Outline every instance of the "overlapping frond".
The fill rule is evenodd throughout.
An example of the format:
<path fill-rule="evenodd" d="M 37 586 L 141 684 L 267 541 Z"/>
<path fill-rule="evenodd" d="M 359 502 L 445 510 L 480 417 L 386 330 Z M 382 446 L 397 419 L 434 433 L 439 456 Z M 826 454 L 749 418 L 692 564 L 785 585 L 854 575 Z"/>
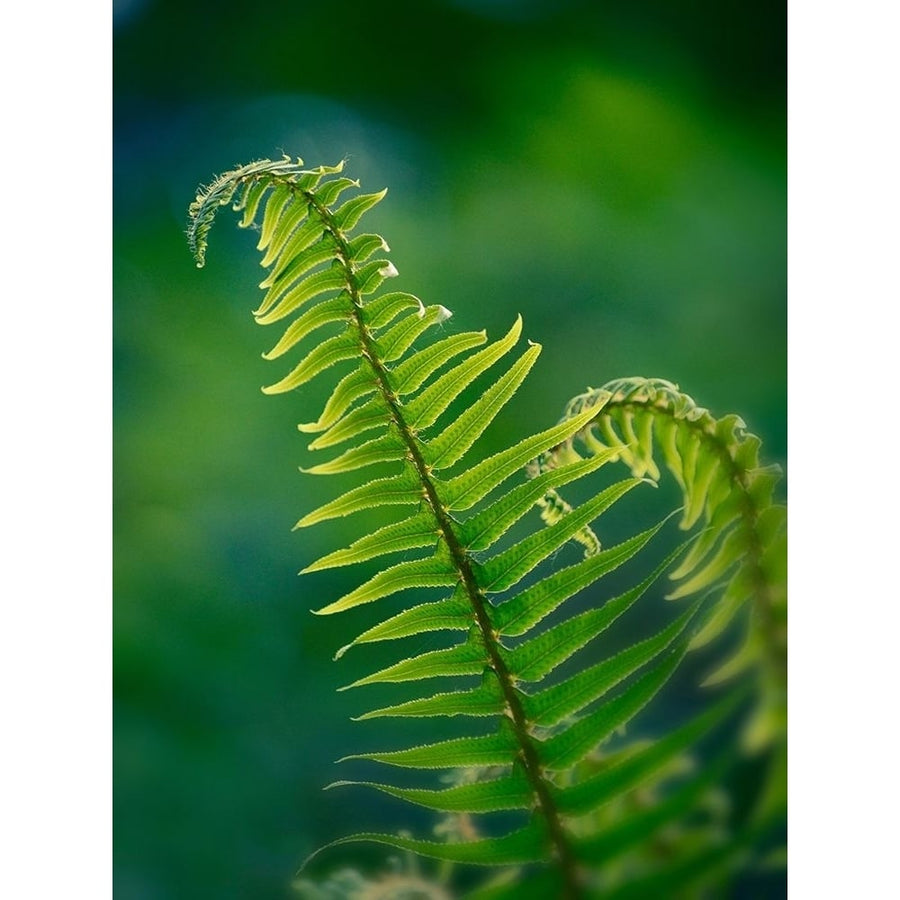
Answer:
<path fill-rule="evenodd" d="M 563 421 L 579 416 L 602 396 L 605 406 L 587 425 L 542 457 L 535 471 L 549 471 L 585 456 L 620 459 L 636 477 L 661 478 L 659 459 L 677 482 L 684 500 L 680 528 L 701 532 L 679 565 L 669 574 L 675 585 L 669 596 L 673 600 L 714 591 L 716 604 L 704 626 L 691 641 L 694 648 L 704 647 L 721 635 L 742 611 L 750 611 L 743 644 L 708 675 L 707 684 L 717 684 L 755 668 L 762 689 L 759 708 L 744 736 L 749 747 L 761 747 L 784 736 L 786 707 L 786 509 L 773 498 L 781 473 L 779 466 L 760 464 L 760 441 L 736 414 L 717 419 L 671 383 L 660 379 L 624 378 L 574 397 L 565 410 Z M 544 502 L 565 505 L 558 495 Z"/>
<path fill-rule="evenodd" d="M 577 896 L 620 835 L 597 811 L 670 771 L 672 761 L 733 713 L 733 702 L 701 715 L 669 736 L 584 777 L 597 748 L 622 729 L 663 689 L 688 651 L 716 637 L 774 561 L 781 519 L 770 499 L 774 473 L 759 469 L 755 447 L 736 419 L 717 421 L 647 382 L 642 391 L 623 382 L 575 400 L 561 422 L 480 460 L 472 448 L 520 386 L 540 355 L 540 345 L 522 341 L 521 319 L 494 341 L 483 332 L 448 333 L 437 327 L 451 316 L 443 306 L 427 306 L 412 294 L 381 289 L 397 272 L 380 235 L 352 235 L 361 219 L 386 193 L 360 193 L 338 166 L 309 169 L 288 160 L 252 163 L 221 176 L 191 205 L 190 245 L 200 266 L 216 210 L 231 202 L 244 227 L 258 227 L 265 293 L 254 314 L 258 323 L 284 328 L 265 358 L 295 357 L 265 393 L 289 392 L 329 372 L 334 386 L 318 418 L 298 426 L 313 437 L 309 451 L 327 457 L 303 469 L 313 475 L 358 472 L 359 484 L 299 518 L 297 529 L 383 505 L 390 515 L 384 525 L 305 565 L 306 572 L 379 560 L 375 574 L 316 611 L 325 616 L 422 589 L 435 596 L 387 615 L 337 652 L 371 642 L 395 642 L 427 632 L 449 632 L 451 645 L 397 659 L 347 686 L 356 689 L 377 683 L 416 685 L 400 702 L 362 713 L 358 719 L 449 716 L 490 722 L 486 732 L 418 746 L 353 754 L 350 758 L 417 770 L 450 769 L 465 771 L 465 783 L 441 790 L 367 782 L 367 787 L 430 809 L 470 815 L 517 809 L 522 819 L 508 832 L 454 843 L 366 833 L 342 840 L 372 840 L 447 860 L 486 865 L 549 862 L 561 896 Z M 652 459 L 653 433 L 685 493 L 684 527 L 703 519 L 706 530 L 662 559 L 652 548 L 664 522 L 602 550 L 591 528 L 610 508 L 660 475 Z M 681 614 L 599 661 L 585 651 L 677 563 L 675 596 L 699 596 Z M 568 600 L 643 555 L 650 554 L 628 587 L 589 609 L 569 613 Z M 672 800 L 709 785 L 661 793 L 640 834 L 677 823 L 687 807 Z M 547 564 L 570 540 L 584 543 L 585 559 L 556 570 Z M 594 485 L 590 499 L 572 509 L 555 491 L 576 481 Z M 633 477 L 618 481 L 587 481 L 619 458 L 629 462 Z M 731 576 L 724 597 L 714 606 L 701 601 L 713 582 Z M 669 410 L 660 426 L 644 407 Z"/>

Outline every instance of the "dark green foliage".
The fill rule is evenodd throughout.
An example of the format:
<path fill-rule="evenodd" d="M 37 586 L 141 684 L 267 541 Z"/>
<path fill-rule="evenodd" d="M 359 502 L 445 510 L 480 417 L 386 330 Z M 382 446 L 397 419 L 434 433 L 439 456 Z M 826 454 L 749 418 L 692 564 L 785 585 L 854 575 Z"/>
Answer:
<path fill-rule="evenodd" d="M 444 789 L 341 780 L 332 787 L 356 784 L 447 814 L 448 841 L 366 832 L 335 842 L 370 841 L 456 863 L 506 867 L 535 864 L 543 896 L 640 896 L 644 885 L 668 884 L 689 891 L 726 879 L 751 860 L 760 834 L 783 814 L 783 776 L 776 764 L 756 808 L 736 822 L 715 811 L 715 797 L 751 751 L 780 760 L 784 741 L 784 512 L 772 499 L 779 473 L 758 463 L 759 442 L 734 415 L 718 421 L 667 382 L 626 378 L 573 399 L 560 422 L 482 460 L 470 454 L 475 443 L 520 387 L 541 351 L 533 342 L 517 352 L 523 323 L 517 318 L 505 336 L 490 343 L 482 331 L 430 338 L 450 313 L 404 292 L 381 292 L 383 281 L 397 274 L 380 235 L 351 235 L 363 215 L 386 194 L 344 194 L 357 184 L 341 175 L 342 166 L 307 169 L 287 160 L 255 162 L 219 177 L 192 205 L 189 241 L 199 266 L 204 262 L 207 236 L 219 206 L 232 204 L 244 227 L 258 226 L 266 295 L 254 313 L 260 325 L 292 320 L 265 358 L 276 359 L 304 345 L 298 361 L 266 393 L 292 391 L 336 366 L 344 367 L 318 419 L 299 428 L 316 436 L 310 450 L 332 449 L 330 459 L 305 469 L 308 474 L 363 473 L 362 482 L 299 520 L 297 528 L 384 505 L 386 524 L 307 565 L 305 572 L 381 559 L 380 569 L 360 585 L 316 610 L 321 615 L 343 612 L 413 589 L 433 589 L 444 596 L 385 618 L 342 648 L 445 630 L 459 635 L 456 644 L 397 660 L 347 686 L 416 682 L 409 699 L 364 713 L 360 718 L 441 717 L 488 720 L 487 730 L 419 746 L 354 753 L 350 758 L 417 770 L 451 769 L 455 784 Z M 746 641 L 707 679 L 719 700 L 655 740 L 611 743 L 673 679 L 688 653 L 719 642 L 740 615 Z M 653 453 L 663 460 L 683 493 L 680 527 L 692 537 L 662 560 L 650 554 L 667 520 L 607 548 L 596 536 L 596 522 L 661 478 Z M 676 583 L 669 598 L 682 604 L 677 616 L 596 662 L 580 654 L 666 574 Z M 564 603 L 632 561 L 643 565 L 628 589 L 592 608 L 569 614 Z M 742 744 L 727 740 L 715 763 L 691 768 L 696 745 L 741 718 Z M 585 546 L 584 560 L 558 568 L 552 560 L 572 540 Z M 505 880 L 476 893 L 487 898 L 521 892 L 521 882 Z M 631 477 L 600 485 L 595 473 L 626 463 Z M 482 824 L 471 816 L 504 811 L 519 815 L 511 824 Z M 588 498 L 573 506 L 556 491 L 585 491 Z"/>

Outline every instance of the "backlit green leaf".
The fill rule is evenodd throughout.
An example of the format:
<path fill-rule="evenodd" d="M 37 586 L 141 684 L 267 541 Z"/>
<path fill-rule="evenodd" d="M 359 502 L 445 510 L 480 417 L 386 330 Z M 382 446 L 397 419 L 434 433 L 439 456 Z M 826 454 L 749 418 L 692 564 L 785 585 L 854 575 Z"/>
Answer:
<path fill-rule="evenodd" d="M 507 589 L 519 581 L 539 563 L 560 547 L 581 528 L 593 520 L 641 482 L 636 478 L 614 484 L 564 517 L 557 523 L 524 539 L 486 562 L 477 569 L 477 576 L 480 586 L 487 591 L 499 592 Z"/>
<path fill-rule="evenodd" d="M 446 692 L 425 698 L 413 700 L 372 711 L 357 717 L 359 720 L 386 717 L 428 717 L 461 715 L 479 717 L 500 715 L 505 707 L 504 699 L 495 679 L 487 678 L 478 687 L 468 691 Z M 452 674 L 471 674 L 471 672 L 457 672 Z"/>
<path fill-rule="evenodd" d="M 488 664 L 484 647 L 472 641 L 466 641 L 453 647 L 430 651 L 402 661 L 359 679 L 346 687 L 351 688 L 374 683 L 394 683 L 418 680 L 435 677 L 480 674 Z"/>
<path fill-rule="evenodd" d="M 303 573 L 356 563 L 389 553 L 437 544 L 438 534 L 433 513 L 427 508 L 402 521 L 390 524 L 362 537 L 345 549 L 328 554 L 306 568 Z"/>
<path fill-rule="evenodd" d="M 279 300 L 273 309 L 257 317 L 257 322 L 262 325 L 271 324 L 284 318 L 293 312 L 306 302 L 324 293 L 345 289 L 347 284 L 346 274 L 340 266 L 332 266 L 301 280 L 297 285 L 286 292 Z"/>
<path fill-rule="evenodd" d="M 536 819 L 525 828 L 500 838 L 486 838 L 476 841 L 457 842 L 453 843 L 428 841 L 386 834 L 362 833 L 335 841 L 329 847 L 352 842 L 373 842 L 387 845 L 397 849 L 410 851 L 431 858 L 475 865 L 499 865 L 532 862 L 542 858 L 545 851 L 545 830 Z"/>
<path fill-rule="evenodd" d="M 387 194 L 387 189 L 379 192 L 359 195 L 347 201 L 333 213 L 332 218 L 337 228 L 344 233 L 351 231 L 356 225 L 364 213 L 377 204 Z"/>
<path fill-rule="evenodd" d="M 257 250 L 264 251 L 269 243 L 284 209 L 291 199 L 293 194 L 292 189 L 286 184 L 278 184 L 273 189 L 266 202 Z"/>
<path fill-rule="evenodd" d="M 489 781 L 479 781 L 442 790 L 427 790 L 400 788 L 385 784 L 345 781 L 333 783 L 329 788 L 341 786 L 361 786 L 368 787 L 430 809 L 449 812 L 488 812 L 515 809 L 528 809 L 532 801 L 532 793 L 527 780 L 519 770 L 507 776 Z"/>
<path fill-rule="evenodd" d="M 358 759 L 371 760 L 402 767 L 429 769 L 494 766 L 511 763 L 518 748 L 516 740 L 508 727 L 494 734 L 476 737 L 459 738 L 404 750 L 375 753 L 356 754 L 343 758 L 347 760 Z"/>
<path fill-rule="evenodd" d="M 390 362 L 401 358 L 418 338 L 429 328 L 438 323 L 446 320 L 449 316 L 449 312 L 443 306 L 427 306 L 422 313 L 408 315 L 395 325 L 376 339 L 376 343 L 381 359 Z"/>
<path fill-rule="evenodd" d="M 419 299 L 411 294 L 403 292 L 389 292 L 369 301 L 363 308 L 363 317 L 366 324 L 370 329 L 377 330 L 390 324 L 400 313 L 411 309 L 424 313 L 425 307 Z"/>
<path fill-rule="evenodd" d="M 305 432 L 319 432 L 323 431 L 335 423 L 357 399 L 377 390 L 377 384 L 371 371 L 365 365 L 349 373 L 340 380 L 330 396 L 318 421 L 314 423 L 302 424 L 298 425 L 299 430 Z"/>
<path fill-rule="evenodd" d="M 466 332 L 448 337 L 430 346 L 419 351 L 398 365 L 391 374 L 390 380 L 394 390 L 398 395 L 405 395 L 417 391 L 432 374 L 454 357 L 474 347 L 482 345 L 486 342 L 486 332 Z"/>
<path fill-rule="evenodd" d="M 466 630 L 473 624 L 472 608 L 459 587 L 452 597 L 415 606 L 393 616 L 367 630 L 338 652 L 337 659 L 355 644 L 398 639 L 427 632 L 442 630 Z"/>
<path fill-rule="evenodd" d="M 458 579 L 458 575 L 447 559 L 439 557 L 415 560 L 397 564 L 379 573 L 355 590 L 315 612 L 322 615 L 335 613 L 388 596 L 401 590 L 417 587 L 431 587 L 452 586 Z"/>
<path fill-rule="evenodd" d="M 682 644 L 616 697 L 545 742 L 540 751 L 543 764 L 552 769 L 563 769 L 576 763 L 615 731 L 625 725 L 650 701 L 673 674 L 685 653 L 686 645 Z"/>
<path fill-rule="evenodd" d="M 309 444 L 308 449 L 312 450 L 323 449 L 347 441 L 376 428 L 387 425 L 393 420 L 392 413 L 381 396 L 376 395 L 367 402 L 352 410 L 343 417 L 329 429 Z"/>
<path fill-rule="evenodd" d="M 521 332 L 521 318 L 518 318 L 505 337 L 474 354 L 442 376 L 407 404 L 406 411 L 407 420 L 413 427 L 421 429 L 433 424 L 454 399 L 480 374 L 492 365 L 514 346 Z"/>
<path fill-rule="evenodd" d="M 458 533 L 461 543 L 472 551 L 486 550 L 520 518 L 531 510 L 547 489 L 560 486 L 591 473 L 608 461 L 603 457 L 597 456 L 553 470 L 548 471 L 518 486 L 477 514 L 471 517 L 459 526 Z"/>
<path fill-rule="evenodd" d="M 645 593 L 664 568 L 666 562 L 637 587 L 595 608 L 561 622 L 515 648 L 510 654 L 508 664 L 512 673 L 521 681 L 538 681 L 567 659 L 575 652 L 597 636 Z M 629 556 L 636 552 L 659 530 L 660 525 L 629 541 L 630 548 L 622 548 Z M 607 560 L 600 566 L 592 566 L 594 572 L 607 572 L 614 563 L 623 558 L 624 554 L 615 555 L 606 550 Z M 584 561 L 588 563 L 598 559 L 599 554 Z M 558 602 L 565 598 L 564 594 L 558 597 Z"/>
<path fill-rule="evenodd" d="M 609 572 L 613 571 L 640 551 L 661 526 L 661 524 L 619 544 L 548 576 L 519 594 L 503 602 L 492 611 L 492 622 L 500 633 L 513 636 L 524 634 L 571 596 Z M 606 603 L 611 621 L 638 599 L 658 577 L 683 548 L 679 548 L 636 588 Z"/>
<path fill-rule="evenodd" d="M 333 474 L 354 470 L 367 466 L 381 463 L 398 461 L 406 458 L 407 452 L 401 438 L 391 431 L 384 435 L 350 449 L 328 462 L 301 469 L 308 474 Z"/>
<path fill-rule="evenodd" d="M 542 452 L 564 440 L 576 431 L 595 414 L 596 409 L 592 408 L 571 419 L 524 440 L 509 449 L 497 453 L 448 481 L 442 495 L 450 509 L 463 510 L 471 507 Z"/>
<path fill-rule="evenodd" d="M 278 342 L 268 353 L 263 354 L 264 359 L 271 360 L 283 355 L 305 337 L 318 328 L 330 323 L 338 321 L 348 321 L 350 317 L 350 308 L 348 298 L 343 294 L 330 300 L 318 304 L 292 322 Z"/>
<path fill-rule="evenodd" d="M 499 379 L 443 432 L 426 443 L 426 453 L 431 465 L 436 469 L 448 468 L 461 459 L 516 391 L 530 370 L 540 352 L 540 345 L 532 345 L 503 376 Z"/>
<path fill-rule="evenodd" d="M 421 489 L 413 473 L 407 470 L 399 475 L 374 480 L 351 490 L 302 517 L 296 524 L 295 528 L 306 527 L 328 519 L 345 516 L 358 511 L 378 505 L 399 505 L 418 504 L 422 500 Z"/>
<path fill-rule="evenodd" d="M 600 697 L 631 674 L 664 651 L 680 636 L 697 609 L 696 604 L 668 626 L 652 637 L 639 642 L 585 669 L 562 682 L 526 698 L 525 707 L 529 719 L 541 725 L 552 725 L 573 714 Z"/>
<path fill-rule="evenodd" d="M 263 388 L 263 393 L 274 394 L 286 392 L 306 383 L 319 374 L 332 366 L 349 359 L 359 356 L 359 339 L 353 330 L 347 330 L 323 342 L 313 349 L 290 373 L 277 383 Z"/>

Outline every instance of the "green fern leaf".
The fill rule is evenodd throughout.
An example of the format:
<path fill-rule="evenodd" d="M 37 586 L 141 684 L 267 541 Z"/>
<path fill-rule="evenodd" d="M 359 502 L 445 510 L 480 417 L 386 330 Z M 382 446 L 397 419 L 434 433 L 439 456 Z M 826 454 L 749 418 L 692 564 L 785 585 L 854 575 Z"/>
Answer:
<path fill-rule="evenodd" d="M 559 684 L 555 685 L 527 698 L 525 705 L 529 718 L 540 725 L 552 725 L 573 714 L 600 697 L 617 684 L 670 646 L 682 633 L 698 608 L 696 604 L 656 635 L 638 643 L 588 668 Z"/>
<path fill-rule="evenodd" d="M 365 782 L 339 781 L 327 787 L 331 788 L 341 786 L 358 786 L 371 788 L 426 808 L 447 812 L 482 813 L 529 808 L 532 800 L 530 787 L 523 773 L 519 771 L 497 779 L 460 785 L 442 790 L 404 789 L 385 784 Z"/>
<path fill-rule="evenodd" d="M 358 752 L 343 759 L 417 770 L 463 770 L 465 782 L 443 789 L 348 780 L 402 800 L 456 816 L 526 809 L 529 823 L 509 833 L 459 841 L 436 841 L 373 833 L 353 835 L 328 845 L 370 841 L 456 863 L 492 866 L 542 863 L 530 887 L 573 898 L 608 882 L 608 861 L 682 819 L 734 759 L 733 751 L 672 792 L 667 785 L 684 753 L 733 712 L 742 695 L 729 687 L 723 702 L 659 739 L 609 753 L 605 744 L 664 689 L 687 652 L 712 647 L 751 599 L 758 614 L 741 650 L 712 668 L 709 682 L 726 682 L 740 672 L 778 668 L 783 622 L 784 514 L 772 501 L 780 473 L 759 463 L 759 442 L 736 416 L 716 420 L 670 383 L 624 378 L 573 399 L 560 422 L 478 460 L 475 445 L 537 364 L 541 346 L 531 343 L 498 374 L 487 374 L 520 342 L 521 318 L 499 339 L 488 343 L 486 332 L 435 333 L 451 312 L 402 291 L 383 291 L 385 281 L 398 275 L 380 234 L 350 234 L 386 192 L 353 194 L 359 184 L 341 175 L 342 165 L 309 169 L 288 159 L 253 162 L 217 178 L 190 206 L 189 244 L 199 267 L 204 263 L 208 234 L 218 209 L 231 203 L 244 228 L 258 225 L 264 295 L 253 315 L 261 326 L 284 322 L 284 332 L 264 358 L 294 357 L 293 368 L 264 393 L 292 392 L 322 375 L 333 379 L 325 406 L 298 430 L 314 434 L 309 452 L 338 447 L 336 456 L 301 468 L 315 475 L 354 473 L 375 466 L 376 473 L 301 517 L 296 529 L 375 508 L 406 507 L 401 514 L 304 566 L 308 573 L 409 552 L 318 610 L 320 615 L 344 613 L 407 591 L 443 591 L 443 596 L 398 610 L 371 625 L 337 652 L 372 642 L 394 642 L 436 631 L 453 632 L 456 644 L 423 652 L 397 652 L 347 688 L 451 680 L 355 717 L 359 720 L 458 716 L 489 719 L 489 733 L 380 752 Z M 595 523 L 640 484 L 659 480 L 664 465 L 682 490 L 681 529 L 696 532 L 654 565 L 644 557 L 667 519 L 609 548 L 601 548 Z M 641 600 L 666 573 L 674 582 L 670 600 L 701 594 L 672 622 L 598 660 L 583 651 Z M 781 680 L 770 676 L 768 693 L 748 724 L 748 746 L 762 746 L 778 732 Z M 692 883 L 728 861 L 702 841 L 666 871 L 680 883 Z M 588 477 L 621 460 L 632 478 L 597 487 L 574 508 L 557 490 L 589 486 Z M 632 801 L 649 782 L 656 803 L 620 822 L 604 818 L 603 809 Z M 553 572 L 548 561 L 570 540 L 585 545 L 586 559 Z M 614 571 L 629 576 L 626 588 L 607 600 L 598 582 Z M 589 607 L 572 614 L 565 602 L 590 588 Z M 480 891 L 476 897 L 509 896 L 509 883 Z M 517 474 L 520 479 L 493 501 L 488 496 Z M 546 679 L 565 662 L 571 669 L 554 684 Z M 640 880 L 618 883 L 626 895 Z"/>
<path fill-rule="evenodd" d="M 458 588 L 454 596 L 439 601 L 418 605 L 403 611 L 370 628 L 338 651 L 337 658 L 341 656 L 352 646 L 356 644 L 398 639 L 432 631 L 449 630 L 467 630 L 471 625 L 471 608 L 462 589 Z"/>
<path fill-rule="evenodd" d="M 417 587 L 442 587 L 454 585 L 458 577 L 446 555 L 400 563 L 379 573 L 358 588 L 336 601 L 316 611 L 320 616 L 342 611 L 389 596 L 401 590 Z"/>
<path fill-rule="evenodd" d="M 567 619 L 519 645 L 509 655 L 509 668 L 519 681 L 539 681 L 589 642 L 597 637 L 642 596 L 658 578 L 679 551 L 675 551 L 654 573 L 639 585 L 616 598 L 610 599 L 603 605 Z M 600 570 L 611 571 L 611 557 L 618 561 L 623 556 L 630 557 L 640 550 L 661 526 L 657 527 L 628 542 L 633 548 L 631 553 L 614 555 L 608 551 L 604 560 L 599 556 L 589 558 L 582 566 L 593 571 L 592 583 L 599 575 Z M 560 600 L 565 595 L 555 594 L 555 599 Z"/>
<path fill-rule="evenodd" d="M 425 444 L 426 459 L 433 470 L 449 468 L 461 459 L 517 390 L 535 362 L 541 348 L 537 345 L 532 345 L 509 370 L 451 425 L 442 433 Z"/>
<path fill-rule="evenodd" d="M 537 455 L 567 439 L 595 414 L 596 406 L 566 422 L 542 432 L 488 458 L 448 481 L 442 490 L 447 499 L 448 510 L 464 510 L 472 507 L 515 473 L 521 472 L 524 466 Z"/>
<path fill-rule="evenodd" d="M 372 718 L 401 717 L 474 716 L 472 717 L 499 716 L 504 711 L 504 699 L 495 679 L 491 676 L 486 676 L 480 687 L 467 691 L 445 692 L 421 699 L 409 701 L 369 712 L 356 718 L 360 720 Z M 466 674 L 468 673 L 451 671 L 447 674 Z"/>
<path fill-rule="evenodd" d="M 492 616 L 495 626 L 501 634 L 515 636 L 524 634 L 557 608 L 560 604 L 604 575 L 617 569 L 642 549 L 659 529 L 661 524 L 618 545 L 550 575 L 502 603 Z M 611 618 L 618 616 L 636 601 L 662 573 L 680 551 L 676 551 L 642 583 L 604 606 Z M 598 622 L 598 633 L 602 624 Z"/>
<path fill-rule="evenodd" d="M 528 537 L 479 566 L 477 573 L 478 583 L 487 591 L 498 592 L 506 590 L 518 582 L 538 564 L 568 541 L 580 528 L 600 515 L 628 492 L 642 482 L 637 479 L 630 479 L 611 486 L 555 524 Z"/>
<path fill-rule="evenodd" d="M 345 549 L 333 552 L 319 559 L 303 570 L 301 574 L 334 567 L 347 565 L 368 560 L 382 555 L 436 544 L 439 534 L 436 521 L 433 514 L 427 508 L 406 519 L 382 527 L 371 534 L 363 536 Z"/>
<path fill-rule="evenodd" d="M 410 851 L 432 858 L 476 865 L 489 865 L 526 863 L 540 860 L 546 853 L 546 829 L 537 820 L 527 827 L 501 838 L 486 838 L 481 840 L 453 843 L 442 843 L 384 834 L 366 833 L 354 835 L 334 842 L 327 846 L 332 847 L 351 842 L 371 842 L 380 843 L 398 849 Z"/>
<path fill-rule="evenodd" d="M 469 641 L 450 648 L 426 652 L 410 659 L 404 660 L 354 682 L 347 687 L 355 687 L 370 683 L 414 681 L 432 677 L 481 674 L 485 666 L 485 650 L 475 641 Z"/>
<path fill-rule="evenodd" d="M 412 428 L 423 429 L 433 424 L 459 394 L 478 376 L 496 362 L 515 345 L 521 332 L 522 324 L 519 317 L 504 338 L 474 354 L 442 376 L 406 405 L 406 418 Z"/>
<path fill-rule="evenodd" d="M 485 343 L 487 339 L 486 332 L 468 332 L 448 337 L 422 350 L 405 360 L 392 371 L 390 381 L 397 395 L 407 395 L 415 392 L 424 384 L 431 375 L 456 356 Z"/>
<path fill-rule="evenodd" d="M 681 661 L 687 648 L 686 643 L 677 650 L 669 654 L 636 682 L 612 700 L 547 741 L 540 750 L 543 764 L 550 769 L 565 769 L 577 762 L 614 732 L 627 724 L 659 691 L 669 679 Z"/>
<path fill-rule="evenodd" d="M 387 505 L 403 505 L 416 504 L 421 501 L 421 490 L 413 473 L 407 470 L 399 475 L 377 479 L 350 490 L 336 499 L 307 514 L 296 524 L 295 528 L 307 527 L 332 518 L 345 516 L 374 506 Z"/>
<path fill-rule="evenodd" d="M 517 750 L 517 740 L 510 729 L 502 729 L 495 733 L 483 736 L 453 739 L 403 750 L 349 755 L 341 760 L 371 760 L 395 766 L 422 769 L 443 769 L 467 767 L 489 767 L 507 764 L 514 756 Z"/>

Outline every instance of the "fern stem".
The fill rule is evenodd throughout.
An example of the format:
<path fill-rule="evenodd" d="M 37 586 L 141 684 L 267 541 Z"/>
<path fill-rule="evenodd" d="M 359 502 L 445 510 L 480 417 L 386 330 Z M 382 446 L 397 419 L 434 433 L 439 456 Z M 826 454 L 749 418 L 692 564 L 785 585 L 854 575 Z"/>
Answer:
<path fill-rule="evenodd" d="M 338 257 L 345 271 L 355 322 L 360 336 L 362 353 L 370 365 L 377 386 L 396 426 L 423 487 L 425 498 L 431 508 L 454 565 L 463 584 L 480 631 L 490 668 L 494 671 L 501 688 L 515 736 L 520 748 L 520 757 L 537 804 L 545 819 L 551 843 L 563 876 L 564 890 L 561 900 L 578 900 L 583 895 L 578 880 L 578 865 L 542 768 L 520 697 L 514 686 L 514 680 L 501 654 L 497 636 L 487 610 L 488 602 L 477 582 L 468 553 L 457 537 L 447 509 L 442 501 L 414 431 L 406 421 L 396 395 L 391 386 L 387 368 L 381 361 L 374 341 L 362 318 L 362 300 L 347 242 L 328 209 L 320 204 L 312 193 L 304 191 L 304 195 L 315 209 L 338 246 Z"/>

